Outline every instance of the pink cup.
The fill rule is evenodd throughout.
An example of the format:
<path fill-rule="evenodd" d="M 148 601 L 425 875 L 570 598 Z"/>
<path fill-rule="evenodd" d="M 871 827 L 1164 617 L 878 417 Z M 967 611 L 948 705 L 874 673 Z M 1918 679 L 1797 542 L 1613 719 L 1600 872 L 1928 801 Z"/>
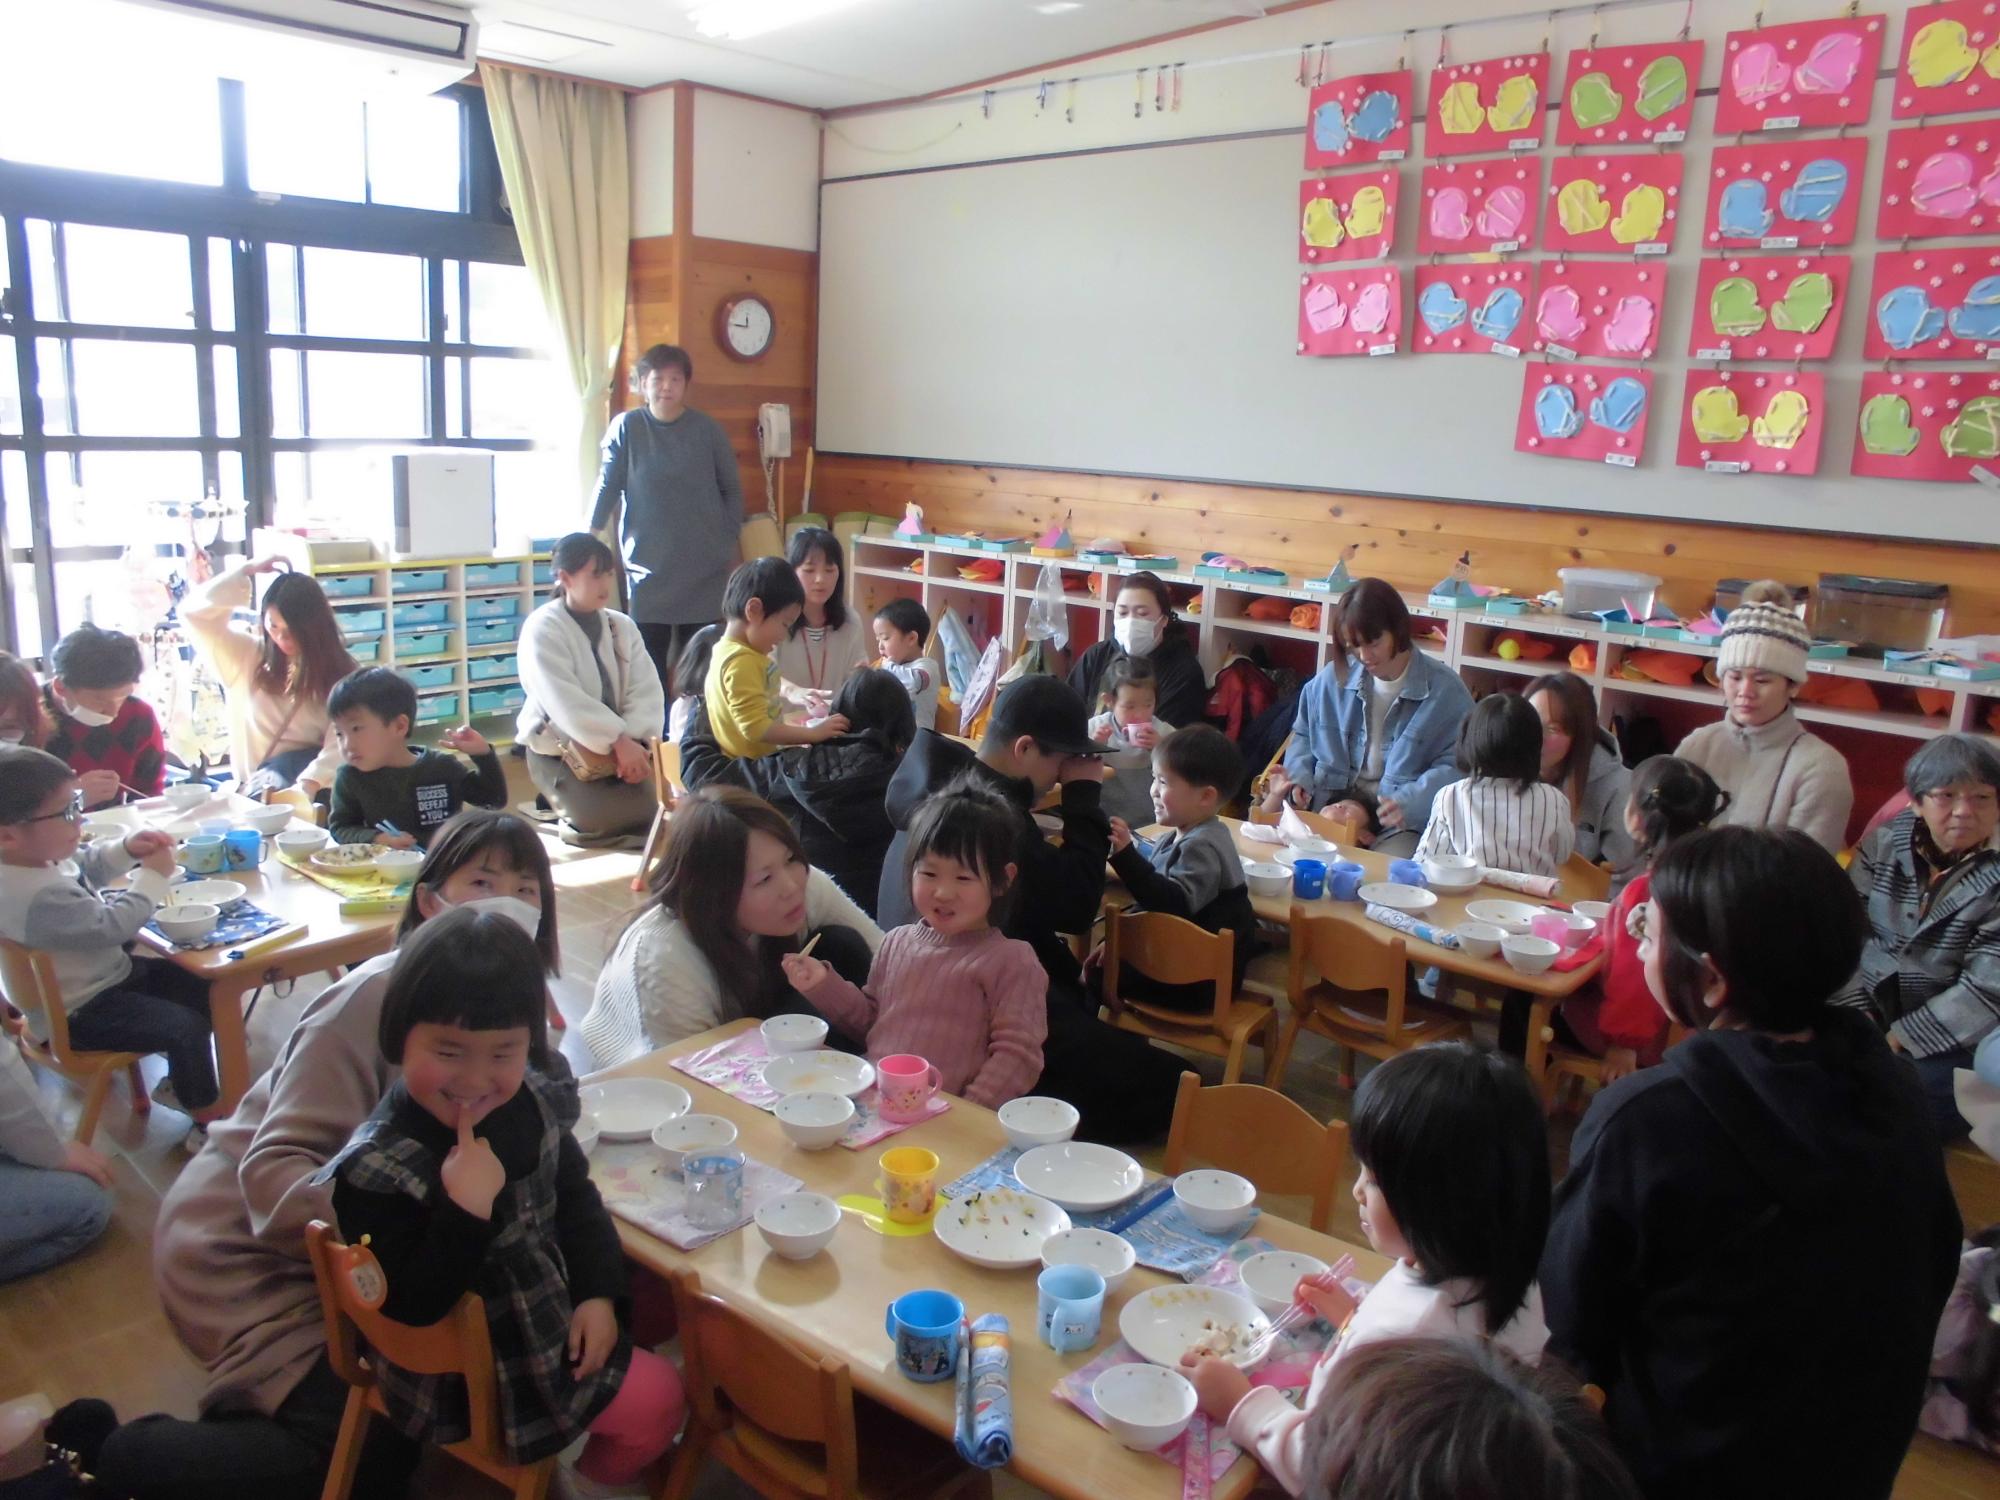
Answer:
<path fill-rule="evenodd" d="M 1560 947 L 1570 946 L 1570 932 L 1565 913 L 1547 910 L 1538 912 L 1530 921 L 1531 935 L 1554 942 Z"/>
<path fill-rule="evenodd" d="M 911 1054 L 894 1054 L 881 1059 L 876 1063 L 881 1115 L 885 1120 L 902 1123 L 911 1122 L 923 1117 L 931 1100 L 941 1087 L 941 1076 L 937 1068 L 921 1057 Z"/>

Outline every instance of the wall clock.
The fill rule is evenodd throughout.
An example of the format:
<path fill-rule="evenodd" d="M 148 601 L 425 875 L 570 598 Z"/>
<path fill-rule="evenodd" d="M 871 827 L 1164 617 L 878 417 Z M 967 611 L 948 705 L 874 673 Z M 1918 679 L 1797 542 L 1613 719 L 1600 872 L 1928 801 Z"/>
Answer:
<path fill-rule="evenodd" d="M 770 304 L 751 292 L 730 297 L 722 302 L 717 311 L 716 339 L 723 351 L 736 360 L 747 362 L 759 359 L 769 352 L 775 335 L 775 320 Z"/>

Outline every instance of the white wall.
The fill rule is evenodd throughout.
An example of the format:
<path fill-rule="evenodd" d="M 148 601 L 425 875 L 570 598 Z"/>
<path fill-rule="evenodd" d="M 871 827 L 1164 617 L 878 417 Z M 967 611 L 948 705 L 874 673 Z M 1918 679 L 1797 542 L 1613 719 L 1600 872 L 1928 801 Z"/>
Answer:
<path fill-rule="evenodd" d="M 628 150 L 631 185 L 632 237 L 639 238 L 668 235 L 674 231 L 674 98 L 677 90 L 669 88 L 631 96 L 628 100 Z"/>
<path fill-rule="evenodd" d="M 695 90 L 693 161 L 693 233 L 704 237 L 808 251 L 818 246 L 819 122 L 815 114 L 702 89 Z"/>

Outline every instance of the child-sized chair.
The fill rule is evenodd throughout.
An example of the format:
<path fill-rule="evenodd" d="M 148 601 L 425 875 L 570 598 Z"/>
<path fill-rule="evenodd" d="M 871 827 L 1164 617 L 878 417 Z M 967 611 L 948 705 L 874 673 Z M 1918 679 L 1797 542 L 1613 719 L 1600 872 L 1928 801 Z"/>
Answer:
<path fill-rule="evenodd" d="M 1583 1087 L 1599 1088 L 1603 1086 L 1603 1059 L 1589 1053 L 1560 1045 L 1550 1045 L 1546 1053 L 1540 1084 L 1545 1112 L 1552 1114 L 1565 1103 L 1563 1096 L 1567 1087 L 1568 1101 L 1580 1105 Z M 1673 1047 L 1693 1034 L 1691 1029 L 1676 1023 L 1669 1028 L 1667 1047 Z M 1542 1041 L 1554 1044 L 1556 1034 L 1552 1026 L 1543 1026 Z"/>
<path fill-rule="evenodd" d="M 1104 968 L 1104 998 L 1111 1022 L 1118 1028 L 1225 1059 L 1224 1084 L 1240 1080 L 1245 1049 L 1252 1034 L 1258 1034 L 1264 1054 L 1266 1084 L 1276 1089 L 1282 1079 L 1283 1059 L 1277 1011 L 1272 998 L 1236 992 L 1233 932 L 1211 933 L 1192 922 L 1164 913 L 1117 911 L 1108 914 Z M 1209 1013 L 1182 1011 L 1123 996 L 1119 990 L 1125 964 L 1155 981 L 1177 984 L 1211 982 L 1215 1001 Z"/>
<path fill-rule="evenodd" d="M 680 747 L 663 737 L 653 744 L 655 793 L 659 804 L 642 850 L 638 868 L 630 883 L 630 889 L 636 893 L 646 891 L 653 866 L 664 850 L 667 831 L 675 804 L 684 791 L 681 779 Z"/>
<path fill-rule="evenodd" d="M 123 1070 L 129 1081 L 133 1114 L 148 1114 L 152 1102 L 139 1066 L 144 1054 L 121 1051 L 88 1051 L 75 1048 L 71 1043 L 65 1006 L 51 955 L 0 937 L 0 983 L 16 1007 L 31 1013 L 39 1010 L 45 1021 L 48 1039 L 39 1042 L 24 1031 L 14 1038 L 28 1064 L 47 1068 L 84 1087 L 83 1105 L 74 1139 L 87 1147 L 92 1141 L 113 1079 Z"/>
<path fill-rule="evenodd" d="M 1584 900 L 1601 901 L 1608 899 L 1612 876 L 1610 869 L 1604 865 L 1592 862 L 1579 853 L 1573 853 L 1558 872 L 1560 888 L 1570 901 Z"/>
<path fill-rule="evenodd" d="M 1291 961 L 1288 986 L 1289 1015 L 1279 1049 L 1278 1068 L 1285 1067 L 1299 1031 L 1304 1028 L 1337 1044 L 1341 1087 L 1352 1087 L 1355 1051 L 1383 1060 L 1425 1043 L 1463 1038 L 1471 1033 L 1467 1017 L 1411 998 L 1405 939 L 1337 915 L 1309 915 L 1307 907 L 1294 901 L 1291 908 Z"/>
<path fill-rule="evenodd" d="M 1311 1227 L 1329 1233 L 1332 1209 L 1347 1154 L 1348 1126 L 1337 1118 L 1322 1125 L 1301 1105 L 1270 1088 L 1239 1084 L 1203 1088 L 1196 1072 L 1181 1074 L 1165 1157 L 1164 1174 L 1174 1177 L 1189 1167 L 1191 1158 L 1252 1179 L 1261 1192 L 1311 1198 Z"/>
<path fill-rule="evenodd" d="M 674 1272 L 673 1283 L 690 1417 L 661 1494 L 664 1500 L 686 1500 L 708 1458 L 714 1457 L 764 1497 L 858 1500 L 862 1497 L 964 1497 L 968 1500 L 991 1500 L 989 1473 L 963 1465 L 953 1446 L 869 1401 L 857 1406 L 847 1365 L 836 1358 L 814 1356 L 703 1292 L 696 1272 Z"/>
<path fill-rule="evenodd" d="M 508 1461 L 503 1447 L 494 1355 L 482 1300 L 467 1293 L 444 1319 L 428 1327 L 413 1327 L 390 1320 L 362 1301 L 343 1263 L 349 1251 L 332 1226 L 316 1219 L 307 1228 L 307 1245 L 321 1304 L 331 1368 L 351 1386 L 321 1500 L 350 1500 L 370 1419 L 387 1413 L 361 1345 L 388 1362 L 420 1375 L 458 1375 L 465 1384 L 469 1437 L 442 1447 L 456 1458 L 508 1488 L 517 1500 L 545 1500 L 557 1462 L 555 1455 L 524 1466 Z"/>

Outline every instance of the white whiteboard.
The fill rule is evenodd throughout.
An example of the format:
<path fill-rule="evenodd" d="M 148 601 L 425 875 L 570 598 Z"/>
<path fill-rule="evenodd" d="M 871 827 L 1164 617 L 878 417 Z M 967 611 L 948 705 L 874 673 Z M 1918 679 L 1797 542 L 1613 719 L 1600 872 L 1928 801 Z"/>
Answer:
<path fill-rule="evenodd" d="M 1916 538 L 2000 543 L 2000 495 L 1978 487 L 1849 478 L 1888 91 L 1879 87 L 1857 240 L 1837 359 L 1826 366 L 1828 410 L 1819 478 L 1705 474 L 1673 464 L 1710 147 L 1712 100 L 1698 102 L 1663 319 L 1646 450 L 1636 471 L 1514 453 L 1512 443 L 1523 375 L 1520 363 L 1489 355 L 1311 359 L 1293 353 L 1299 278 L 1294 217 L 1302 151 L 1298 133 L 965 166 L 831 182 L 822 186 L 817 444 L 826 451 L 1490 502 Z M 1419 162 L 1404 163 L 1398 247 L 1414 246 Z M 1414 255 L 1404 248 L 1405 348 L 1409 347 Z"/>

